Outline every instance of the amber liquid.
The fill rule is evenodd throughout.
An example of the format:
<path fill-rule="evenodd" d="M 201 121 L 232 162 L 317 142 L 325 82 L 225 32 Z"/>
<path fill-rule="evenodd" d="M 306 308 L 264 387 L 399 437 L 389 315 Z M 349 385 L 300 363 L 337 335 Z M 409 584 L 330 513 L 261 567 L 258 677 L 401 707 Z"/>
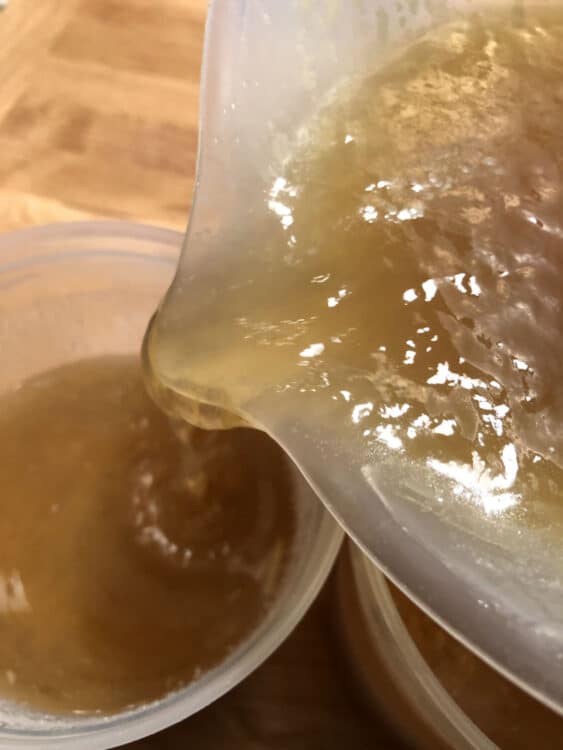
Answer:
<path fill-rule="evenodd" d="M 492 10 L 452 22 L 425 34 L 397 53 L 373 74 L 342 86 L 313 123 L 309 123 L 292 160 L 280 168 L 264 201 L 269 214 L 261 226 L 232 234 L 232 245 L 217 264 L 190 265 L 189 256 L 153 324 L 146 345 L 154 386 L 167 406 L 190 417 L 192 399 L 214 404 L 273 434 L 320 482 L 332 475 L 336 505 L 346 492 L 345 477 L 356 471 L 385 495 L 385 467 L 392 466 L 388 483 L 396 490 L 397 475 L 403 477 L 415 501 L 497 543 L 504 518 L 510 533 L 522 524 L 561 539 L 563 475 L 563 270 L 563 14 L 541 9 L 505 14 Z"/>
<path fill-rule="evenodd" d="M 415 645 L 435 676 L 451 697 L 464 712 L 500 750 L 527 750 L 535 746 L 554 748 L 560 746 L 563 733 L 563 719 L 503 677 L 462 645 L 426 615 L 395 587 L 389 584 L 391 593 L 398 612 Z"/>
<path fill-rule="evenodd" d="M 0 398 L 0 511 L 0 696 L 56 713 L 112 712 L 155 699 L 185 685 L 225 658 L 260 622 L 280 587 L 291 543 L 294 518 L 287 458 L 273 442 L 257 431 L 241 430 L 217 434 L 172 424 L 146 395 L 136 357 L 106 357 L 78 362 L 40 375 Z"/>

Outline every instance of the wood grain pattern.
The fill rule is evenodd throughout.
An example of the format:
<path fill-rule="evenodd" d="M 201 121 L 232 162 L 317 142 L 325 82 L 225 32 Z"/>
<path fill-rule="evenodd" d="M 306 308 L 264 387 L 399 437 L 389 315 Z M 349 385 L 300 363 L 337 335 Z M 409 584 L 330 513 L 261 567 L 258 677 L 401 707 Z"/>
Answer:
<path fill-rule="evenodd" d="M 0 229 L 52 221 L 93 217 L 125 218 L 183 229 L 186 220 L 191 196 L 197 139 L 199 72 L 206 4 L 203 0 L 161 0 L 157 3 L 147 0 L 14 0 L 0 15 Z"/>
<path fill-rule="evenodd" d="M 191 197 L 197 140 L 199 73 L 206 0 L 12 0 L 0 17 L 0 231 L 33 224 L 98 217 L 124 218 L 183 229 Z M 220 750 L 335 750 L 344 747 L 374 750 L 395 747 L 383 728 L 372 721 L 357 703 L 340 661 L 339 650 L 331 631 L 330 598 L 327 592 L 291 638 L 264 666 L 222 700 L 175 728 L 130 746 L 139 750 Z"/>

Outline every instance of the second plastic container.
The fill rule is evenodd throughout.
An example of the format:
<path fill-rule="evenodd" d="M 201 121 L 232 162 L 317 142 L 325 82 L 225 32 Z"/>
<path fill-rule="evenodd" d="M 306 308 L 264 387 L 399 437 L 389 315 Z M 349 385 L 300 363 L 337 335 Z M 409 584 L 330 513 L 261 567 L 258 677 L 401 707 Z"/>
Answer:
<path fill-rule="evenodd" d="M 51 226 L 6 234 L 0 237 L 0 287 L 3 293 L 0 314 L 0 343 L 2 354 L 0 393 L 6 392 L 28 377 L 62 364 L 97 355 L 138 353 L 146 324 L 173 275 L 182 237 L 175 232 L 127 223 L 94 222 Z M 317 594 L 331 568 L 342 539 L 342 533 L 298 472 L 294 471 L 294 500 L 297 510 L 297 530 L 289 564 L 276 601 L 257 629 L 220 664 L 186 687 L 157 701 L 119 714 L 60 717 L 33 712 L 15 704 L 0 703 L 0 748 L 96 750 L 116 746 L 150 734 L 193 714 L 231 689 L 268 657 L 297 624 Z"/>

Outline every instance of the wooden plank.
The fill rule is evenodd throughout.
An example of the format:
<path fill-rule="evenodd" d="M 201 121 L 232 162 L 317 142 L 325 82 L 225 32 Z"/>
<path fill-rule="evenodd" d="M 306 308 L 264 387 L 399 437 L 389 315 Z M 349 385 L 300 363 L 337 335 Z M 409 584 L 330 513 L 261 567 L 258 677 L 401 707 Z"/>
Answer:
<path fill-rule="evenodd" d="M 197 147 L 199 73 L 206 6 L 204 0 L 150 2 L 142 0 L 16 0 L 0 16 L 0 228 L 52 221 L 59 206 L 63 217 L 112 216 L 184 229 L 190 204 Z"/>
<path fill-rule="evenodd" d="M 78 12 L 55 39 L 52 50 L 54 56 L 77 61 L 95 61 L 116 70 L 136 71 L 149 76 L 157 75 L 181 79 L 198 79 L 201 54 L 200 35 L 203 18 L 197 7 L 176 3 L 119 3 L 112 0 L 85 1 L 81 5 Z"/>

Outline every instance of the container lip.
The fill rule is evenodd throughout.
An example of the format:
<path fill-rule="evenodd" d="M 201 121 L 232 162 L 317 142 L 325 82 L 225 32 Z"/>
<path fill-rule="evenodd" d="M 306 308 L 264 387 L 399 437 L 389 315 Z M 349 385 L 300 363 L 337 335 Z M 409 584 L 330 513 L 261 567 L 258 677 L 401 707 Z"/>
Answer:
<path fill-rule="evenodd" d="M 96 750 L 113 747 L 142 738 L 170 726 L 203 708 L 227 692 L 251 673 L 282 643 L 301 620 L 328 576 L 341 546 L 345 534 L 319 500 L 319 520 L 313 545 L 308 551 L 301 578 L 280 594 L 280 616 L 266 618 L 243 644 L 227 659 L 186 688 L 148 705 L 107 717 L 73 721 L 71 717 L 45 719 L 44 728 L 6 730 L 0 726 L 0 750 L 15 748 L 19 750 L 61 750 L 66 747 L 75 750 Z M 178 255 L 183 237 L 179 231 L 126 221 L 93 220 L 84 222 L 59 223 L 14 230 L 0 235 L 0 274 L 11 269 L 1 265 L 1 255 L 33 244 L 36 250 L 47 248 L 54 242 L 77 242 L 77 250 L 66 257 L 75 261 L 102 252 L 107 258 L 129 256 L 132 261 L 161 259 L 172 266 Z M 135 249 L 129 253 L 116 253 L 110 249 L 105 253 L 97 246 L 93 251 L 88 242 L 81 252 L 81 240 L 98 240 L 116 240 L 156 244 L 155 252 L 151 254 L 148 247 Z M 27 267 L 46 262 L 45 255 L 38 256 L 34 253 L 24 261 Z M 284 613 L 282 603 L 284 595 L 290 600 Z"/>
<path fill-rule="evenodd" d="M 391 649 L 382 649 L 380 655 L 389 671 L 397 682 L 400 689 L 419 716 L 427 721 L 434 732 L 455 750 L 499 750 L 498 746 L 490 740 L 451 697 L 430 668 L 412 638 L 394 602 L 385 576 L 357 546 L 349 546 L 348 554 L 350 555 L 354 577 L 367 630 L 373 643 L 380 639 L 379 629 L 383 631 L 386 643 L 391 645 Z"/>
<path fill-rule="evenodd" d="M 192 715 L 221 697 L 247 677 L 275 651 L 299 623 L 312 603 L 330 573 L 343 541 L 344 533 L 325 509 L 315 544 L 317 553 L 312 549 L 309 564 L 312 574 L 307 578 L 297 604 L 282 618 L 278 618 L 275 623 L 266 621 L 253 633 L 249 642 L 229 658 L 207 673 L 199 680 L 160 701 L 127 713 L 120 713 L 93 724 L 68 724 L 69 728 L 55 727 L 50 730 L 47 723 L 45 731 L 16 730 L 12 732 L 0 732 L 0 748 L 7 750 L 15 749 L 22 750 L 57 750 L 65 748 L 76 750 L 97 750 L 114 747 L 143 738 L 166 728 Z M 310 564 L 315 557 L 320 558 L 313 569 Z"/>
<path fill-rule="evenodd" d="M 112 237 L 146 241 L 153 241 L 176 248 L 180 246 L 183 239 L 183 234 L 177 230 L 141 223 L 124 220 L 111 220 L 101 219 L 99 220 L 68 222 L 59 222 L 39 225 L 12 230 L 0 234 L 0 253 L 13 249 L 15 245 L 24 244 L 30 241 L 41 242 L 48 242 L 52 240 Z"/>

